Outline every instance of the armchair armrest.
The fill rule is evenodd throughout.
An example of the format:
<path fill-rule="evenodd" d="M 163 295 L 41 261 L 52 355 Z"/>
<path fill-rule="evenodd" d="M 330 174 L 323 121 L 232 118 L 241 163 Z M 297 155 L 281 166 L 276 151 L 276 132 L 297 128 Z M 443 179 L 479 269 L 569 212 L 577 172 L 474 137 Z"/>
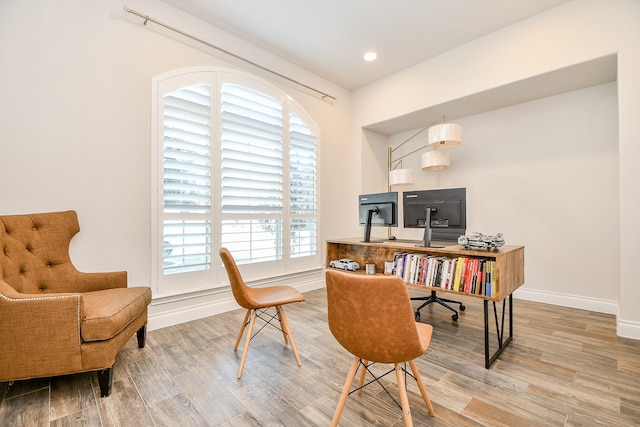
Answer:
<path fill-rule="evenodd" d="M 86 292 L 117 288 L 127 288 L 127 271 L 114 272 L 86 273 L 76 271 L 71 281 L 74 283 L 73 290 L 75 292 Z"/>
<path fill-rule="evenodd" d="M 65 372 L 82 367 L 80 352 L 80 326 L 83 309 L 83 298 L 79 293 L 22 294 L 16 291 L 4 281 L 0 279 L 0 340 L 4 343 L 0 348 L 0 381 L 32 377 L 35 370 L 41 376 L 47 376 Z"/>

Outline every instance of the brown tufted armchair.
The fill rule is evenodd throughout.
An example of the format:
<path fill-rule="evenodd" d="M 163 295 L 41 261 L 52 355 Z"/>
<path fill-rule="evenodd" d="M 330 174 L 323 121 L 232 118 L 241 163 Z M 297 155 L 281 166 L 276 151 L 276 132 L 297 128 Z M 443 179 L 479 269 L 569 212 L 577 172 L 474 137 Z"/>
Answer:
<path fill-rule="evenodd" d="M 152 298 L 149 287 L 127 287 L 127 272 L 95 273 L 83 273 L 76 270 L 69 257 L 69 242 L 80 229 L 75 211 L 23 215 L 0 216 L 0 381 L 8 381 L 92 371 L 97 371 L 102 397 L 110 395 L 115 358 L 121 348 L 137 331 L 138 347 L 143 348 L 145 343 L 147 316 L 147 307 Z"/>

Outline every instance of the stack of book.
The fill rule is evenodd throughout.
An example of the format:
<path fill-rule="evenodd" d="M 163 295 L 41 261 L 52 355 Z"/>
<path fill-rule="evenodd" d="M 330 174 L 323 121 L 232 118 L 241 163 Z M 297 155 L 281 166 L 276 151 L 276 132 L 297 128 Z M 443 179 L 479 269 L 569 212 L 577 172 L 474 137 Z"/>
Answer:
<path fill-rule="evenodd" d="M 394 255 L 392 274 L 399 276 L 407 283 L 432 287 L 436 287 L 471 294 L 481 295 L 489 297 L 495 296 L 497 287 L 496 278 L 496 260 L 477 257 L 456 257 L 438 256 L 403 252 L 399 252 Z"/>

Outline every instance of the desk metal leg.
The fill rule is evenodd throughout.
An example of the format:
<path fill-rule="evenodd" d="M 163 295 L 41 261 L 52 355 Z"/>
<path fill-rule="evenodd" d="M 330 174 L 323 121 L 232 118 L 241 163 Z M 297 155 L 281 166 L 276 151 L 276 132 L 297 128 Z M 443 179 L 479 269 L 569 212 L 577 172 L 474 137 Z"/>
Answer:
<path fill-rule="evenodd" d="M 496 302 L 492 301 L 496 328 L 498 349 L 494 353 L 493 355 L 490 355 L 490 340 L 489 325 L 488 300 L 484 300 L 484 330 L 485 352 L 485 368 L 489 369 L 492 364 L 508 344 L 512 341 L 513 335 L 513 309 L 512 294 L 508 295 L 509 305 L 508 311 L 509 313 L 509 335 L 505 341 L 504 337 L 506 305 L 506 298 L 503 302 L 501 321 L 499 323 Z"/>

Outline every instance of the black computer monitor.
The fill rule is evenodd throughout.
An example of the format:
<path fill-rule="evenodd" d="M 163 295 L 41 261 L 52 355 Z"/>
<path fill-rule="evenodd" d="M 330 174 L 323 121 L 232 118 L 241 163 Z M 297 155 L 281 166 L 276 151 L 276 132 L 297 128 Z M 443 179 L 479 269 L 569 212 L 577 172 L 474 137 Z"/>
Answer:
<path fill-rule="evenodd" d="M 451 242 L 457 242 L 458 237 L 466 233 L 466 188 L 411 191 L 403 193 L 404 228 L 425 228 L 423 246 L 431 246 L 431 240 Z"/>
<path fill-rule="evenodd" d="M 371 226 L 397 227 L 398 223 L 397 219 L 398 215 L 398 192 L 387 192 L 385 193 L 363 194 L 358 197 L 359 209 L 359 224 L 365 226 L 364 237 L 363 242 L 370 242 Z"/>

